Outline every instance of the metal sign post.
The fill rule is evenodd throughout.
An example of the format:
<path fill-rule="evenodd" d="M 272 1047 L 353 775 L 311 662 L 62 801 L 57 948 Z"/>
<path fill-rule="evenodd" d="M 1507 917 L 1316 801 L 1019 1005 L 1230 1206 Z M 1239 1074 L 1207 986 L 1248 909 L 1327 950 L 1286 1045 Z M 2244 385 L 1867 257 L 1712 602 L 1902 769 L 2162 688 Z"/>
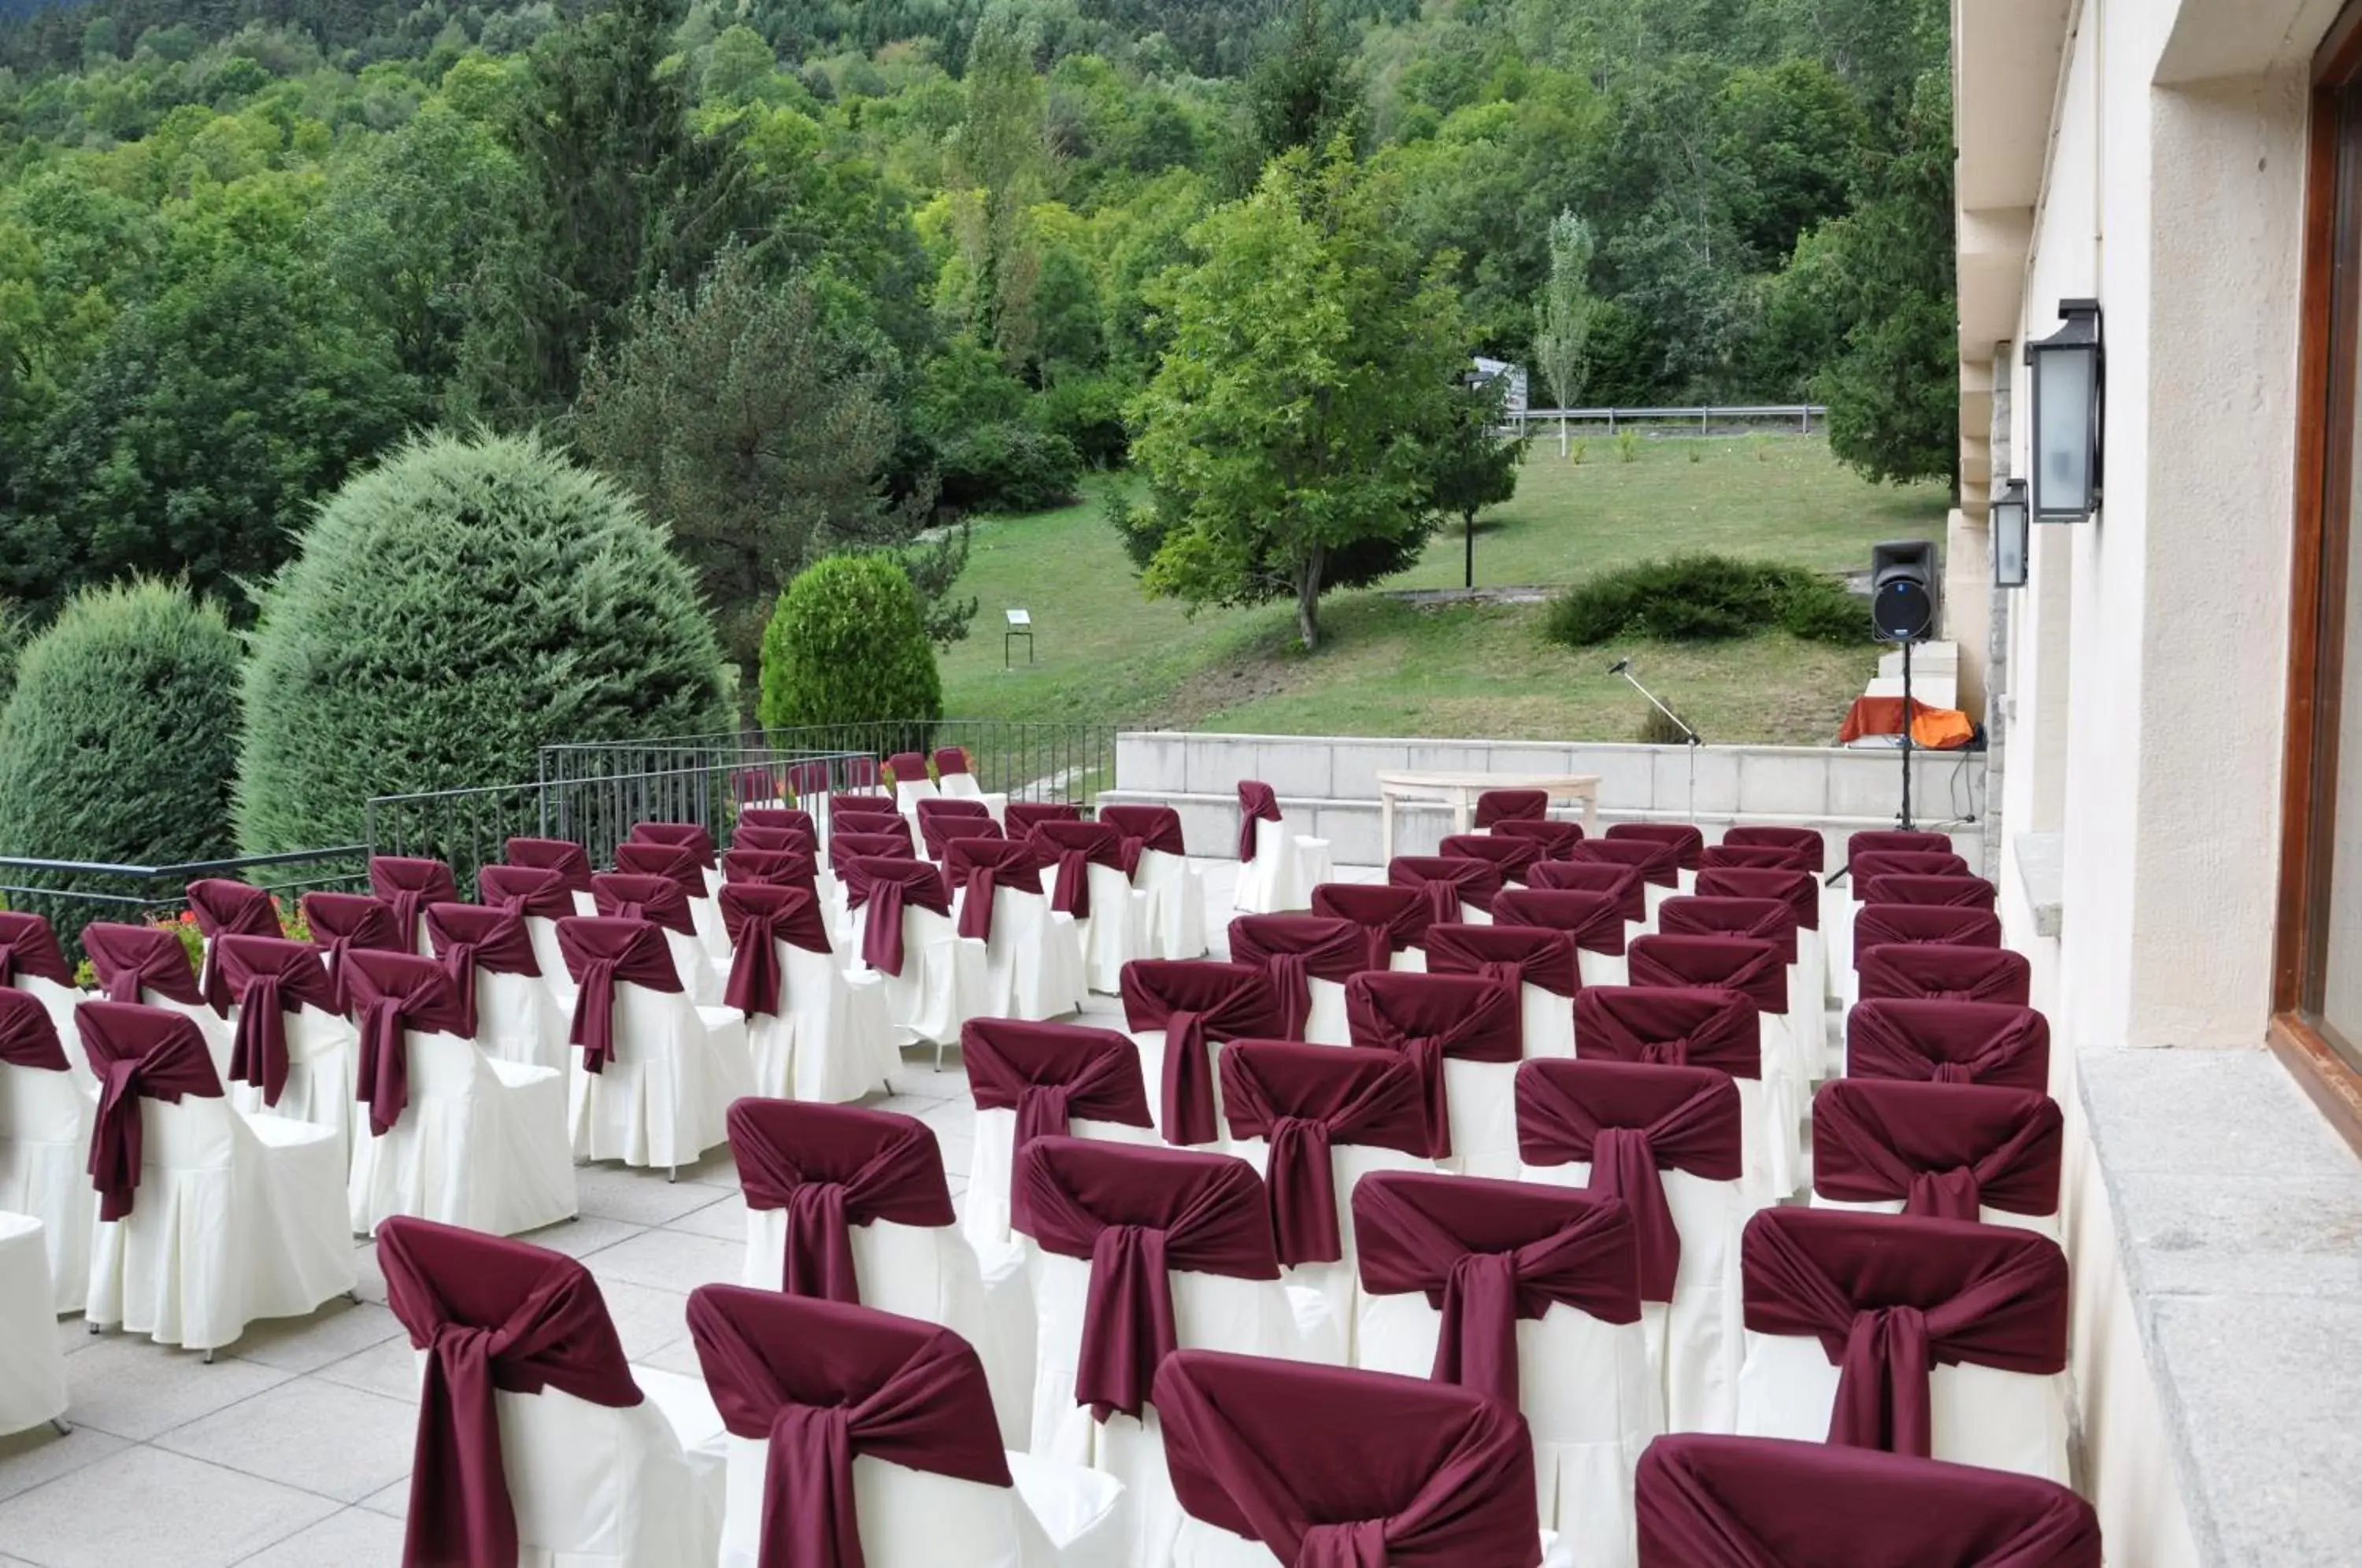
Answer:
<path fill-rule="evenodd" d="M 1005 611 L 1007 625 L 1004 634 L 1004 671 L 1012 667 L 1012 640 L 1021 636 L 1028 644 L 1028 666 L 1034 663 L 1033 635 L 1030 612 L 1023 608 L 1011 608 Z"/>

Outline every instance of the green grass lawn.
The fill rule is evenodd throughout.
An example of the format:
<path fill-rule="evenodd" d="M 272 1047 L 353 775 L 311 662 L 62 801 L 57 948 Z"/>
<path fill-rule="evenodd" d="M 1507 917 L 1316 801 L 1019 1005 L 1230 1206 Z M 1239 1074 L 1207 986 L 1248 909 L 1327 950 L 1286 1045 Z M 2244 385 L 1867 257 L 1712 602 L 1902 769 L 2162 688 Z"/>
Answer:
<path fill-rule="evenodd" d="M 1799 642 L 1778 634 L 1724 645 L 1639 645 L 1575 652 L 1545 642 L 1540 603 L 1417 606 L 1369 591 L 1334 594 L 1322 602 L 1324 647 L 1306 657 L 1293 646 L 1291 607 L 1189 615 L 1178 604 L 1143 599 L 1095 487 L 1083 503 L 1044 514 L 980 520 L 962 589 L 981 602 L 974 632 L 943 657 L 946 714 L 955 716 L 1281 732 L 1560 738 L 1632 739 L 1639 719 L 1638 697 L 1605 671 L 1628 653 L 1638 673 L 1713 741 L 1816 744 L 1829 739 L 1874 666 L 1876 652 Z M 1560 459 L 1554 439 L 1537 439 L 1515 498 L 1479 519 L 1475 581 L 1481 587 L 1561 585 L 1639 559 L 1703 549 L 1835 570 L 1865 563 L 1870 544 L 1883 537 L 1941 536 L 1947 500 L 1942 488 L 1869 486 L 1830 458 L 1818 438 L 1667 439 L 1643 442 L 1636 460 L 1620 461 L 1612 444 L 1596 437 L 1579 464 Z M 1463 543 L 1456 529 L 1438 536 L 1414 569 L 1388 588 L 1459 587 Z M 1038 663 L 1002 670 L 1002 612 L 1012 605 L 1032 610 Z"/>

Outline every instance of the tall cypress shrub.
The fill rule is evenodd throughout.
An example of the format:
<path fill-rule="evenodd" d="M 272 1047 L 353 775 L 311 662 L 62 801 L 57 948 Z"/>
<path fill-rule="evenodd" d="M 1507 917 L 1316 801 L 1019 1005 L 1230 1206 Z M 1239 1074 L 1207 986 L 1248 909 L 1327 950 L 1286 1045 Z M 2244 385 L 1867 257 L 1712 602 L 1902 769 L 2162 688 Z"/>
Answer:
<path fill-rule="evenodd" d="M 780 596 L 763 638 L 759 716 L 767 730 L 908 722 L 911 727 L 891 738 L 891 749 L 924 749 L 932 724 L 943 715 L 940 676 L 915 592 L 901 565 L 881 553 L 827 558 L 799 574 Z"/>

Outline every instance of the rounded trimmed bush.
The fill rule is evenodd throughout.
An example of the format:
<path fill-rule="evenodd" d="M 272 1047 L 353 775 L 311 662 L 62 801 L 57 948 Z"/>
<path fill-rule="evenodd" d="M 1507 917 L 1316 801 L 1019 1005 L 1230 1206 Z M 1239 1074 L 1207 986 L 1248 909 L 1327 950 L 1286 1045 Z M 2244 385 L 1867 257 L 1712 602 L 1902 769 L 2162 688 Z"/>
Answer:
<path fill-rule="evenodd" d="M 716 636 L 687 569 L 669 552 L 667 537 L 616 487 L 531 438 L 420 436 L 329 498 L 264 596 L 245 684 L 246 729 L 237 796 L 238 834 L 250 853 L 356 842 L 370 796 L 532 781 L 541 745 L 712 734 L 728 725 Z"/>
<path fill-rule="evenodd" d="M 239 645 L 220 610 L 175 583 L 141 580 L 83 591 L 17 657 L 16 686 L 0 715 L 0 855 L 161 866 L 218 858 L 235 853 L 230 805 L 238 733 Z"/>
<path fill-rule="evenodd" d="M 1709 641 L 1747 636 L 1779 628 L 1803 639 L 1845 644 L 1867 644 L 1871 634 L 1868 606 L 1830 579 L 1791 565 L 1700 554 L 1639 562 L 1597 575 L 1562 592 L 1549 606 L 1545 625 L 1548 638 L 1573 647 L 1591 646 L 1624 636 L 1676 641 Z"/>
<path fill-rule="evenodd" d="M 808 726 L 909 722 L 915 733 L 901 736 L 893 749 L 924 749 L 926 728 L 943 715 L 940 677 L 914 591 L 902 567 L 886 554 L 828 557 L 798 575 L 779 597 L 763 639 L 759 718 L 773 732 Z"/>

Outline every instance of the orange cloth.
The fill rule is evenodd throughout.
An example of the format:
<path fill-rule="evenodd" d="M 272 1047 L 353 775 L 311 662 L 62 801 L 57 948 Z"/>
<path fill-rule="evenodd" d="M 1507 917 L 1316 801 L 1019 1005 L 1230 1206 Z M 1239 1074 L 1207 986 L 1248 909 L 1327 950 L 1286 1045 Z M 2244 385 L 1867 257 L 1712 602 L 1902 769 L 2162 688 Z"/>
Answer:
<path fill-rule="evenodd" d="M 1914 745 L 1926 749 L 1956 749 L 1967 746 L 1973 736 L 1973 726 L 1966 714 L 1957 710 L 1936 709 L 1914 698 L 1911 701 L 1911 734 Z M 1845 745 L 1862 736 L 1901 733 L 1904 703 L 1903 698 L 1865 696 L 1855 700 L 1840 731 L 1838 743 Z"/>

